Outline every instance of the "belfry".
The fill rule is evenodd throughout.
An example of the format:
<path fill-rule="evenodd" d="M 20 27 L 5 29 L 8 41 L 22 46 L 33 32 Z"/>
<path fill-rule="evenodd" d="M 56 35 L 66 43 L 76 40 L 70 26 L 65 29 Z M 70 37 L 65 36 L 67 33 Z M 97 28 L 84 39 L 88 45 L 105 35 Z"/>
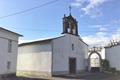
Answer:
<path fill-rule="evenodd" d="M 78 27 L 77 22 L 75 18 L 74 19 L 70 13 L 69 16 L 64 15 L 63 22 L 63 30 L 62 34 L 67 34 L 65 33 L 74 35 L 78 36 Z"/>

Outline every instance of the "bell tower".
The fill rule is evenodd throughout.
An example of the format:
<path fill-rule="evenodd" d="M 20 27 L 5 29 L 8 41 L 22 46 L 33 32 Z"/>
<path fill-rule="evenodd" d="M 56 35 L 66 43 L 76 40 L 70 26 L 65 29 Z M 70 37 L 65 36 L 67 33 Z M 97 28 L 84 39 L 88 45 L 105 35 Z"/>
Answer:
<path fill-rule="evenodd" d="M 69 16 L 64 15 L 63 20 L 63 30 L 62 34 L 71 34 L 76 36 L 80 36 L 78 34 L 78 29 L 77 22 L 75 18 L 74 19 L 70 13 Z"/>

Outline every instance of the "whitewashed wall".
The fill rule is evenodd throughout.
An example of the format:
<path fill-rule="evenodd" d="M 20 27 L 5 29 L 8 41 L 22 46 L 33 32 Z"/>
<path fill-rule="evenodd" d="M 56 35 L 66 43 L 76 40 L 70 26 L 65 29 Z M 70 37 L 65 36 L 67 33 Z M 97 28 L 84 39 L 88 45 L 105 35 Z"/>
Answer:
<path fill-rule="evenodd" d="M 116 69 L 120 71 L 120 45 L 116 45 L 118 46 L 114 46 L 110 48 L 106 48 L 105 51 L 105 57 L 110 63 L 110 67 L 116 68 Z"/>
<path fill-rule="evenodd" d="M 18 54 L 17 69 L 17 71 L 24 71 L 35 72 L 39 72 L 42 73 L 40 72 L 48 73 L 46 72 L 51 73 L 51 64 L 52 56 L 51 58 L 52 51 L 51 53 L 52 48 L 51 47 L 51 43 L 49 42 L 43 42 L 41 43 L 37 43 L 25 45 L 19 47 Z"/>
<path fill-rule="evenodd" d="M 65 36 L 57 39 L 53 40 L 53 66 L 52 70 L 53 68 L 53 73 L 55 74 L 59 73 L 57 74 L 64 74 L 69 72 L 69 59 L 70 57 L 74 57 L 76 58 L 76 62 L 77 66 L 76 67 L 77 71 L 80 71 L 85 69 L 84 58 L 85 60 L 85 54 L 89 53 L 87 51 L 87 45 L 85 44 L 81 41 L 80 41 L 79 37 L 77 37 L 73 35 L 66 34 Z M 74 50 L 72 50 L 72 44 L 74 44 Z"/>
<path fill-rule="evenodd" d="M 19 35 L 14 34 L 10 32 L 0 29 L 0 74 L 17 73 L 16 72 L 16 66 L 17 58 L 18 44 L 18 39 Z M 8 49 L 8 41 L 11 40 L 12 40 L 12 50 L 9 54 Z M 7 68 L 7 64 L 9 60 L 10 64 L 10 69 Z"/>
<path fill-rule="evenodd" d="M 102 59 L 105 59 L 105 48 L 103 48 L 99 51 L 97 51 L 101 56 Z M 90 54 L 90 52 L 88 52 L 88 54 L 87 59 Z M 94 53 L 93 56 L 94 57 L 95 57 Z M 95 54 L 96 54 L 96 53 L 95 52 Z"/>

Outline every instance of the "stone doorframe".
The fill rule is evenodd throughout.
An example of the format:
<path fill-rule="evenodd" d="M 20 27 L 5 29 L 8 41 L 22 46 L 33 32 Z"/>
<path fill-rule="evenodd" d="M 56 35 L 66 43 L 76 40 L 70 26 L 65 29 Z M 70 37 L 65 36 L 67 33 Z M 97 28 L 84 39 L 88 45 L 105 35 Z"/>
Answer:
<path fill-rule="evenodd" d="M 91 69 L 90 64 L 90 58 L 92 54 L 97 54 L 98 55 L 100 60 L 99 59 L 100 63 L 100 73 L 102 70 L 102 58 L 100 54 L 101 53 L 99 53 L 96 51 L 91 51 L 88 57 L 88 71 L 92 70 Z"/>

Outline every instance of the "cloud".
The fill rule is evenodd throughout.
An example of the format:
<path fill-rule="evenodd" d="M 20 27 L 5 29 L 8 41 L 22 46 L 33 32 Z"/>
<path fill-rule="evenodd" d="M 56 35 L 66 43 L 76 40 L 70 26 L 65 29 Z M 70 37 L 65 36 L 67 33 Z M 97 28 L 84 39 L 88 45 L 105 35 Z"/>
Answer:
<path fill-rule="evenodd" d="M 103 31 L 107 31 L 107 28 L 103 27 L 102 27 L 98 30 Z"/>
<path fill-rule="evenodd" d="M 108 34 L 104 32 L 97 32 L 96 35 L 100 37 L 106 36 Z"/>
<path fill-rule="evenodd" d="M 81 11 L 83 11 L 85 16 L 86 15 L 87 15 L 94 18 L 95 17 L 101 16 L 102 14 L 100 10 L 97 8 L 109 0 L 75 0 L 75 2 L 72 2 L 72 6 L 77 7 L 79 7 Z"/>
<path fill-rule="evenodd" d="M 118 28 L 115 33 L 109 36 L 107 35 L 110 33 L 102 32 L 98 32 L 93 35 L 83 36 L 82 38 L 88 45 L 93 46 L 103 46 L 107 45 L 110 41 L 111 40 L 120 40 L 120 28 Z"/>
<path fill-rule="evenodd" d="M 79 7 L 81 6 L 81 3 L 78 3 L 74 2 L 76 3 L 71 3 L 72 6 Z"/>
<path fill-rule="evenodd" d="M 111 39 L 114 40 L 120 40 L 120 28 L 118 29 L 117 30 L 113 35 L 112 33 Z"/>
<path fill-rule="evenodd" d="M 97 33 L 93 35 L 89 35 L 81 38 L 89 45 L 92 46 L 103 46 L 107 44 L 109 40 L 109 39 L 106 35 L 106 33 L 102 32 L 97 32 Z"/>
<path fill-rule="evenodd" d="M 89 11 L 90 13 L 90 10 L 94 9 L 101 5 L 102 4 L 108 0 L 89 0 L 89 4 L 85 7 L 81 9 L 84 10 L 86 13 L 87 15 Z"/>
<path fill-rule="evenodd" d="M 76 0 L 70 4 L 72 5 L 70 6 L 78 7 L 82 7 L 83 5 L 87 0 Z"/>
<path fill-rule="evenodd" d="M 111 21 L 115 24 L 120 24 L 120 19 L 116 19 L 116 20 Z"/>
<path fill-rule="evenodd" d="M 110 25 L 94 25 L 90 27 L 95 28 L 99 30 L 100 31 L 107 31 L 108 29 L 106 28 Z"/>

